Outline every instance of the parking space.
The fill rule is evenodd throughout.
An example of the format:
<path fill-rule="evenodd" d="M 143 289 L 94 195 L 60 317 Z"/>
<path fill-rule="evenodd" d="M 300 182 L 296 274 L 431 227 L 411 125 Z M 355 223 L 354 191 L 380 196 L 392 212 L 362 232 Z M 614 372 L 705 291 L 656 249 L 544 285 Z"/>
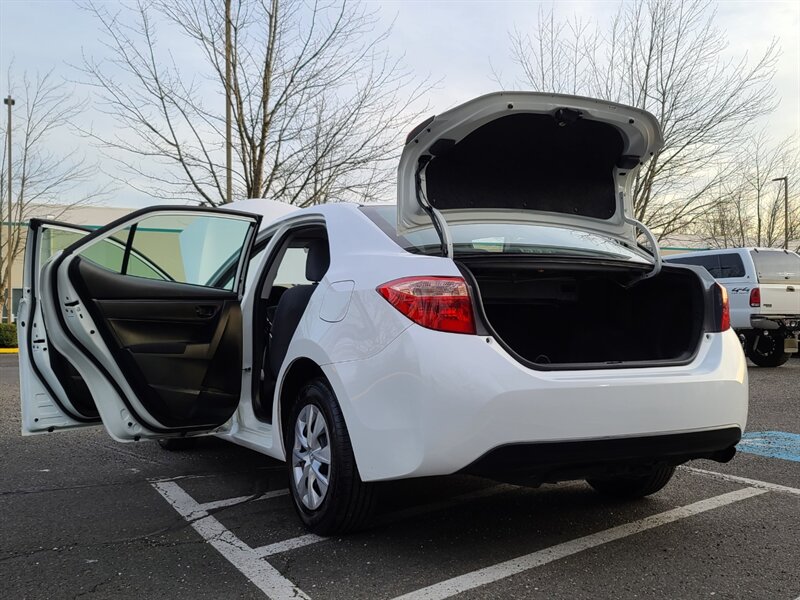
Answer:
<path fill-rule="evenodd" d="M 800 359 L 778 369 L 750 369 L 751 388 L 750 447 L 727 466 L 700 460 L 681 470 L 667 489 L 644 501 L 625 503 L 604 500 L 581 482 L 530 489 L 462 476 L 389 483 L 380 486 L 380 512 L 370 530 L 344 537 L 322 538 L 307 534 L 298 523 L 285 488 L 285 467 L 258 454 L 209 438 L 192 452 L 168 453 L 151 443 L 118 445 L 96 430 L 21 439 L 15 357 L 0 358 L 0 453 L 3 463 L 0 487 L 0 570 L 6 598 L 134 597 L 371 599 L 516 598 L 753 598 L 796 600 L 800 594 L 800 457 L 795 458 L 794 436 L 800 432 Z"/>

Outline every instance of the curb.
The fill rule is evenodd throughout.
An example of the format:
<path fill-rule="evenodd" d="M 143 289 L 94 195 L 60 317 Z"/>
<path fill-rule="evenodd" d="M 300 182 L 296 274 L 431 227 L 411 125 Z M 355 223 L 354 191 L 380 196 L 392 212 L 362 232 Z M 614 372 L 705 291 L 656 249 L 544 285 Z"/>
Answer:
<path fill-rule="evenodd" d="M 19 351 L 18 348 L 0 348 L 0 354 L 18 354 Z"/>

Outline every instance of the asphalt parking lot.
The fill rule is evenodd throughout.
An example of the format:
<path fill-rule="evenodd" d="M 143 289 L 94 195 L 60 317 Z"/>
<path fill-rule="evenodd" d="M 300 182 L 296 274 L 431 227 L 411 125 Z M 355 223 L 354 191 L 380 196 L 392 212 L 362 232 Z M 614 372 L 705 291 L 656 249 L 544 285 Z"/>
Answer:
<path fill-rule="evenodd" d="M 258 454 L 211 438 L 190 452 L 168 453 L 154 443 L 118 444 L 96 429 L 21 438 L 16 356 L 1 355 L 0 364 L 0 598 L 264 598 L 363 599 L 506 598 L 731 598 L 800 600 L 800 452 L 769 444 L 800 432 L 800 359 L 778 369 L 750 369 L 751 395 L 750 432 L 785 432 L 752 437 L 747 448 L 728 465 L 699 461 L 680 471 L 668 488 L 646 500 L 627 504 L 604 500 L 580 482 L 528 489 L 467 477 L 451 477 L 386 484 L 381 488 L 381 512 L 371 529 L 342 538 L 320 538 L 307 534 L 298 524 L 285 489 L 286 472 L 282 465 Z"/>

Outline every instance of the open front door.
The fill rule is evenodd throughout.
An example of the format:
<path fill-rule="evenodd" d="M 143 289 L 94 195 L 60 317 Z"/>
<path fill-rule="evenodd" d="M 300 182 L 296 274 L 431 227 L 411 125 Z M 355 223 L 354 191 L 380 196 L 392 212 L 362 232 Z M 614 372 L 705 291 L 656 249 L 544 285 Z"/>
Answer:
<path fill-rule="evenodd" d="M 217 209 L 162 206 L 140 210 L 85 237 L 45 264 L 39 277 L 42 312 L 51 346 L 68 359 L 86 383 L 102 422 L 112 437 L 121 441 L 208 433 L 226 422 L 235 413 L 240 395 L 242 360 L 241 298 L 245 269 L 260 218 L 249 214 Z"/>
<path fill-rule="evenodd" d="M 33 219 L 29 224 L 25 255 L 23 281 L 23 295 L 19 307 L 18 325 L 21 397 L 22 435 L 100 425 L 100 417 L 89 389 L 76 369 L 61 353 L 50 344 L 42 316 L 41 295 L 39 276 L 42 267 L 54 254 L 88 235 L 91 230 L 56 222 Z M 121 255 L 124 248 L 119 246 L 116 251 Z"/>

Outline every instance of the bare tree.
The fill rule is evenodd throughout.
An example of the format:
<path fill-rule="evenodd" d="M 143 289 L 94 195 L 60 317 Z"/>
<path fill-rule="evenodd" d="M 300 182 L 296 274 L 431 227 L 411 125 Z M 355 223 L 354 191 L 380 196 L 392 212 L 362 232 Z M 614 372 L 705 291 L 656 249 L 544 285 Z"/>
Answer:
<path fill-rule="evenodd" d="M 537 90 L 577 94 L 601 98 L 646 109 L 660 120 L 664 134 L 664 148 L 638 173 L 632 189 L 635 215 L 663 237 L 691 223 L 715 206 L 718 184 L 728 171 L 715 167 L 734 154 L 747 135 L 752 120 L 769 112 L 775 106 L 772 79 L 778 54 L 776 41 L 770 42 L 762 55 L 751 62 L 746 55 L 736 60 L 726 59 L 727 38 L 715 25 L 714 3 L 710 0 L 640 0 L 622 3 L 607 27 L 575 19 L 558 21 L 552 11 L 541 11 L 532 32 L 517 31 L 512 34 L 512 54 L 523 75 L 523 83 Z"/>
<path fill-rule="evenodd" d="M 305 207 L 332 199 L 375 198 L 391 186 L 394 157 L 402 135 L 419 114 L 412 108 L 429 84 L 417 81 L 382 48 L 389 31 L 376 32 L 379 19 L 362 4 L 320 0 L 310 3 L 299 0 L 239 0 L 232 8 L 232 108 L 234 123 L 234 197 L 269 197 Z M 114 135 L 88 131 L 120 165 L 126 177 L 133 177 L 145 191 L 158 197 L 217 205 L 230 200 L 225 193 L 225 3 L 212 0 L 141 0 L 133 6 L 110 9 L 108 4 L 86 5 L 99 22 L 108 57 L 101 61 L 86 56 L 81 70 L 103 109 L 124 130 Z M 173 50 L 178 45 L 190 46 L 195 68 L 184 66 Z"/>
<path fill-rule="evenodd" d="M 30 78 L 27 73 L 23 75 L 21 85 L 16 85 L 9 68 L 8 88 L 16 100 L 12 130 L 12 191 L 11 214 L 8 213 L 7 169 L 0 170 L 0 222 L 5 221 L 12 223 L 9 236 L 4 232 L 0 249 L 0 289 L 11 288 L 7 278 L 7 266 L 18 258 L 24 250 L 23 229 L 34 211 L 41 212 L 44 207 L 54 219 L 60 219 L 72 208 L 102 200 L 109 191 L 108 185 L 96 185 L 97 167 L 63 142 L 73 119 L 82 112 L 85 103 L 75 99 L 72 89 L 54 78 L 52 71 Z M 7 147 L 4 143 L 2 151 L 2 165 L 6 165 Z M 5 141 L 7 133 L 4 119 L 0 134 Z M 10 306 L 3 304 L 7 315 Z"/>
<path fill-rule="evenodd" d="M 784 223 L 785 201 L 782 186 L 772 180 L 787 175 L 791 181 L 800 181 L 800 166 L 797 159 L 797 143 L 793 136 L 777 142 L 771 141 L 765 130 L 754 136 L 733 161 L 720 185 L 721 191 L 716 204 L 703 219 L 696 222 L 694 231 L 713 245 L 718 247 L 741 246 L 783 246 L 785 231 Z M 790 197 L 789 214 L 789 240 L 800 238 L 800 203 Z"/>

